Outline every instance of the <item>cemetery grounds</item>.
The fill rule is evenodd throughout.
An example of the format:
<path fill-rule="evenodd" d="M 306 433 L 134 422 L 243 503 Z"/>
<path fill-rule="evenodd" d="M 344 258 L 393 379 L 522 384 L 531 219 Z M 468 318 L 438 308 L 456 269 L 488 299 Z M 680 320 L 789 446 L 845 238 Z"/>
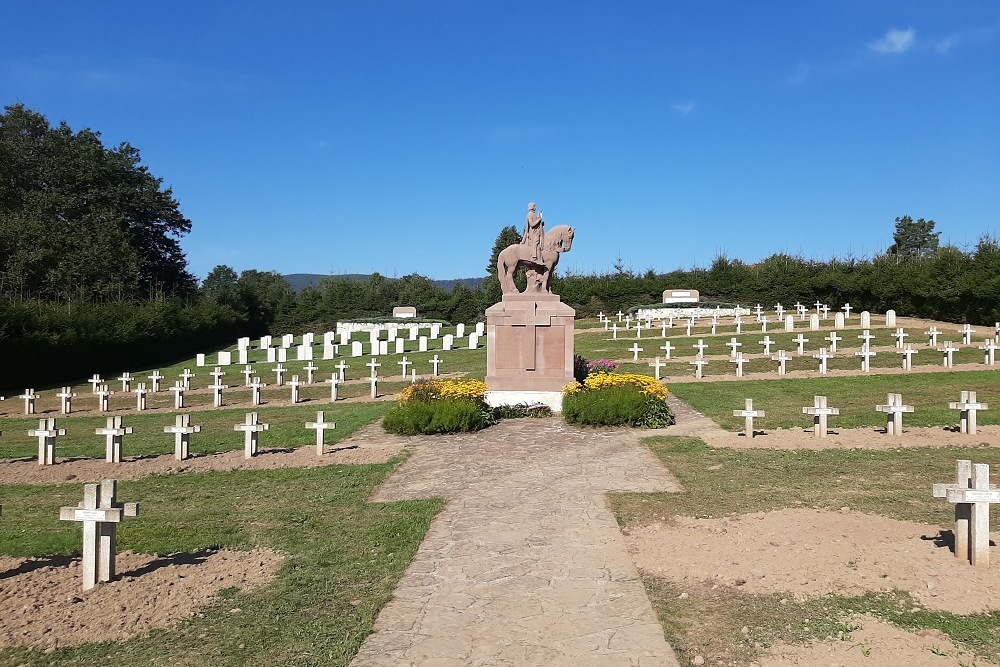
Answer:
<path fill-rule="evenodd" d="M 382 355 L 377 400 L 369 400 L 368 356 L 314 361 L 318 382 L 302 387 L 301 403 L 291 404 L 288 387 L 278 387 L 261 350 L 252 350 L 251 360 L 266 383 L 261 407 L 251 406 L 239 365 L 228 366 L 223 407 L 213 408 L 210 369 L 186 360 L 159 369 L 168 385 L 187 367 L 195 372 L 184 410 L 177 411 L 167 391 L 149 395 L 147 409 L 139 413 L 134 396 L 121 392 L 111 399 L 111 413 L 98 413 L 86 378 L 66 379 L 77 394 L 71 415 L 60 415 L 59 387 L 38 388 L 37 415 L 25 417 L 21 400 L 11 395 L 0 406 L 0 584 L 6 605 L 0 631 L 1 665 L 240 665 L 244 664 L 345 665 L 352 659 L 418 548 L 442 500 L 367 502 L 382 481 L 412 454 L 408 447 L 382 447 L 378 419 L 391 404 L 391 395 L 409 383 L 396 371 L 401 355 Z M 623 371 L 654 374 L 650 364 L 668 340 L 675 347 L 660 373 L 670 388 L 678 425 L 655 432 L 630 431 L 681 484 L 678 493 L 614 493 L 608 497 L 647 593 L 681 664 L 855 664 L 1000 665 L 1000 582 L 986 569 L 959 563 L 949 551 L 952 505 L 930 496 L 931 483 L 952 481 L 956 458 L 998 466 L 992 446 L 1000 440 L 1000 384 L 975 345 L 959 346 L 952 368 L 942 369 L 940 352 L 922 345 L 912 371 L 903 372 L 888 328 L 873 314 L 874 356 L 870 373 L 860 371 L 857 315 L 839 333 L 845 338 L 823 377 L 813 356 L 833 329 L 831 317 L 818 331 L 770 332 L 774 352 L 783 348 L 793 356 L 783 377 L 775 372 L 776 363 L 760 352 L 758 326 L 721 323 L 713 336 L 703 321 L 687 335 L 683 328 L 620 331 L 617 340 L 596 320 L 577 321 L 576 351 L 590 360 L 605 358 L 621 364 Z M 79 503 L 82 483 L 118 478 L 120 497 L 143 508 L 118 528 L 119 580 L 84 593 L 79 586 L 80 528 L 57 519 L 60 507 Z M 430 358 L 441 354 L 444 374 L 484 377 L 485 348 L 417 351 L 416 341 L 406 341 L 406 355 L 422 378 L 431 375 Z M 38 444 L 25 433 L 50 416 L 67 432 L 57 443 L 58 466 L 39 467 L 33 458 Z M 120 415 L 135 432 L 125 438 L 123 464 L 105 463 L 103 439 L 93 433 L 109 415 Z M 979 412 L 979 435 L 957 433 L 958 416 L 947 404 L 971 389 L 993 409 Z M 203 428 L 191 441 L 192 459 L 174 462 L 171 437 L 162 431 L 182 411 Z M 886 416 L 874 410 L 893 391 L 914 407 L 898 439 L 884 434 Z M 270 425 L 253 460 L 242 457 L 242 434 L 232 430 L 251 409 Z M 826 439 L 813 438 L 811 417 L 801 412 L 819 394 L 838 410 Z M 316 457 L 314 432 L 304 429 L 320 409 L 338 426 L 326 433 L 327 454 Z M 899 319 L 911 342 L 925 339 L 932 324 L 956 340 L 958 325 Z M 756 420 L 757 438 L 742 436 L 743 419 L 731 415 L 748 398 L 767 415 Z M 735 337 L 748 357 L 744 377 L 737 379 L 725 344 Z M 326 380 L 341 360 L 352 366 L 334 404 Z M 705 379 L 693 380 L 693 346 L 699 337 L 705 344 Z M 792 338 L 800 332 L 813 339 L 798 356 Z M 285 362 L 289 374 L 303 374 L 304 362 Z M 131 371 L 142 382 L 154 369 Z M 994 334 L 980 327 L 976 343 Z"/>

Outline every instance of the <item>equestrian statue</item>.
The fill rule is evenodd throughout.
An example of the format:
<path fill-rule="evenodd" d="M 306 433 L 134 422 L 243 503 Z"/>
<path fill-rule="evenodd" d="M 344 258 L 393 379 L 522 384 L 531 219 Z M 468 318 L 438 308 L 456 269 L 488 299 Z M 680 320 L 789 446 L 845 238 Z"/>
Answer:
<path fill-rule="evenodd" d="M 520 243 L 511 245 L 499 253 L 497 264 L 497 273 L 503 294 L 518 293 L 513 276 L 519 268 L 524 268 L 528 280 L 525 293 L 550 294 L 550 283 L 551 275 L 558 263 L 560 254 L 571 250 L 575 229 L 566 225 L 558 225 L 546 233 L 544 227 L 544 222 L 540 213 L 536 213 L 535 204 L 531 203 L 529 207 L 524 235 Z"/>

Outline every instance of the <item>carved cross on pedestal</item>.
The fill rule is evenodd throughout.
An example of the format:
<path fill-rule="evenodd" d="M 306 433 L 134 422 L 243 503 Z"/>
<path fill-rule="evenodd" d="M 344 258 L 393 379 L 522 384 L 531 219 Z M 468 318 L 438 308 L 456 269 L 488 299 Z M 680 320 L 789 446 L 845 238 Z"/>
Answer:
<path fill-rule="evenodd" d="M 526 309 L 513 311 L 510 316 L 509 325 L 516 327 L 525 327 L 526 336 L 521 348 L 524 352 L 524 370 L 532 371 L 536 370 L 537 326 L 551 326 L 551 316 L 538 315 L 537 311 L 538 307 L 536 303 L 532 311 Z M 617 326 L 615 328 L 613 337 L 617 338 Z"/>

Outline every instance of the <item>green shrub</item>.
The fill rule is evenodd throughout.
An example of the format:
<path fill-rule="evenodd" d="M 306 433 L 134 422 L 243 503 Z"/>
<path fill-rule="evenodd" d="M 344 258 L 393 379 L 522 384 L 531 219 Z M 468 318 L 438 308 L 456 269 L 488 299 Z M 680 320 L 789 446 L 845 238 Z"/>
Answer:
<path fill-rule="evenodd" d="M 442 398 L 431 401 L 410 400 L 398 404 L 385 415 L 383 426 L 387 432 L 406 435 L 469 432 L 478 431 L 493 425 L 496 421 L 489 408 L 479 402 L 463 399 Z"/>
<path fill-rule="evenodd" d="M 492 411 L 493 417 L 498 421 L 504 419 L 533 417 L 537 418 L 551 416 L 552 411 L 549 406 L 542 404 L 537 404 L 529 406 L 525 403 L 510 405 L 500 405 L 493 408 Z"/>
<path fill-rule="evenodd" d="M 661 428 L 674 423 L 674 417 L 665 401 L 646 395 L 638 387 L 618 386 L 566 394 L 563 400 L 563 415 L 567 422 L 579 425 L 602 426 L 626 426 L 648 428 Z"/>

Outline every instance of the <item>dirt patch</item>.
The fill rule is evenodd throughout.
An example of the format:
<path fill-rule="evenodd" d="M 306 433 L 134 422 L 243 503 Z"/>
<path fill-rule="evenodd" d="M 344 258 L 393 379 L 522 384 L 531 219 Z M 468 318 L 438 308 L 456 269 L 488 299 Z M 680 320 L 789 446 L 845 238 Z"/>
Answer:
<path fill-rule="evenodd" d="M 770 656 L 755 663 L 758 667 L 853 667 L 859 665 L 891 665 L 895 667 L 966 667 L 974 664 L 980 667 L 990 667 L 995 663 L 988 663 L 968 652 L 957 648 L 945 633 L 935 630 L 922 630 L 914 633 L 899 629 L 885 622 L 870 616 L 858 616 L 850 619 L 849 623 L 861 626 L 845 637 L 813 642 L 804 646 L 779 645 L 773 648 Z"/>
<path fill-rule="evenodd" d="M 709 580 L 738 585 L 750 593 L 788 592 L 799 600 L 830 594 L 861 595 L 871 591 L 905 590 L 927 608 L 967 615 L 1000 609 L 1000 580 L 990 568 L 975 568 L 955 558 L 938 528 L 845 510 L 788 509 L 715 519 L 678 518 L 674 524 L 656 524 L 627 531 L 626 542 L 638 568 L 656 576 L 677 582 Z M 993 547 L 993 558 L 1000 558 L 1000 551 Z"/>
<path fill-rule="evenodd" d="M 258 587 L 272 580 L 283 562 L 283 555 L 267 549 L 257 549 L 248 552 L 220 551 L 162 556 L 124 552 L 118 555 L 116 562 L 120 578 L 87 591 L 82 590 L 82 568 L 80 558 L 20 559 L 0 557 L 0 599 L 4 600 L 4 612 L 0 617 L 0 647 L 25 646 L 47 649 L 92 642 L 122 640 L 154 628 L 163 628 L 194 615 L 214 599 L 218 591 L 229 588 L 248 589 Z"/>
<path fill-rule="evenodd" d="M 260 470 L 293 467 L 303 468 L 339 464 L 361 464 L 384 463 L 400 453 L 403 447 L 398 440 L 387 438 L 379 422 L 360 429 L 350 437 L 330 446 L 322 457 L 316 455 L 315 446 L 283 449 L 271 448 L 260 450 L 257 456 L 247 460 L 242 450 L 195 456 L 184 461 L 176 461 L 172 455 L 125 457 L 122 463 L 108 463 L 102 459 L 84 458 L 57 459 L 55 466 L 39 466 L 36 459 L 0 460 L 0 484 L 56 484 L 70 482 L 94 482 L 109 478 L 121 481 L 137 479 L 156 474 L 241 470 Z"/>

